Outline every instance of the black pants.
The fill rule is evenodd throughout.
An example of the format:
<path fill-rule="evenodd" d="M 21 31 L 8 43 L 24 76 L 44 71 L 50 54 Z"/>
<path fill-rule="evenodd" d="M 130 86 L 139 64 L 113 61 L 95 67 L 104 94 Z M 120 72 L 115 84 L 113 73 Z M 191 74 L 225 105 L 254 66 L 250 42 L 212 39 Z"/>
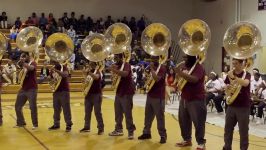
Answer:
<path fill-rule="evenodd" d="M 125 115 L 126 125 L 127 130 L 131 133 L 135 131 L 133 130 L 136 130 L 136 128 L 133 122 L 132 110 L 133 108 L 133 95 L 124 95 L 122 96 L 116 95 L 115 100 L 114 106 L 115 108 L 115 119 L 116 123 L 115 130 L 117 130 L 118 131 L 123 129 L 122 123 L 123 119 L 123 114 Z"/>
<path fill-rule="evenodd" d="M 54 121 L 54 125 L 59 126 L 60 126 L 60 115 L 63 108 L 63 110 L 64 118 L 67 126 L 71 126 L 73 124 L 71 120 L 71 115 L 70 100 L 70 96 L 69 91 L 62 91 L 58 92 L 54 92 L 53 95 L 53 100 L 54 116 L 53 114 Z"/>
<path fill-rule="evenodd" d="M 159 134 L 161 137 L 165 137 L 167 136 L 166 132 L 165 123 L 165 118 L 164 114 L 165 108 L 165 100 L 163 99 L 157 98 L 153 98 L 149 96 L 147 96 L 147 98 L 145 108 L 145 126 L 143 132 L 145 134 L 151 134 L 150 128 L 151 130 L 152 123 L 156 115 L 157 123 L 157 127 Z"/>
<path fill-rule="evenodd" d="M 85 123 L 84 127 L 90 129 L 91 119 L 91 114 L 93 109 L 94 109 L 94 113 L 97 121 L 97 128 L 100 130 L 104 130 L 104 125 L 102 115 L 101 109 L 102 101 L 102 94 L 100 93 L 96 93 L 98 94 L 88 94 L 85 98 L 85 103 L 84 101 L 85 107 L 85 116 L 84 121 L 85 119 Z"/>
<path fill-rule="evenodd" d="M 192 127 L 192 123 L 194 124 L 195 130 L 195 134 L 196 140 L 198 144 L 203 144 L 207 141 L 204 139 L 205 133 L 205 125 L 207 113 L 207 110 L 206 105 L 204 100 L 199 100 L 187 101 L 183 99 L 181 99 L 179 106 L 179 113 L 178 115 L 181 132 L 181 133 L 183 140 L 187 141 L 191 141 Z"/>
<path fill-rule="evenodd" d="M 23 91 L 25 90 L 20 90 L 17 95 L 16 103 L 15 104 L 15 108 L 17 119 L 17 125 L 26 125 L 26 124 L 22 110 L 23 107 L 27 101 L 28 99 L 29 103 L 31 112 L 31 117 L 33 126 L 38 126 L 38 122 L 37 103 L 37 89 L 29 89 L 31 90 Z"/>
<path fill-rule="evenodd" d="M 249 129 L 249 117 L 250 109 L 249 107 L 245 108 L 236 107 L 228 106 L 227 110 L 226 111 L 225 123 L 224 134 L 224 142 L 225 142 L 224 146 L 224 150 L 232 150 L 232 144 L 234 128 L 238 122 L 239 129 L 240 139 L 240 149 L 243 150 L 247 150 L 249 145 L 248 133 Z"/>
<path fill-rule="evenodd" d="M 219 94 L 213 98 L 214 104 L 215 102 L 215 107 L 218 113 L 219 112 L 223 112 L 222 101 L 223 103 L 224 98 L 224 94 Z"/>

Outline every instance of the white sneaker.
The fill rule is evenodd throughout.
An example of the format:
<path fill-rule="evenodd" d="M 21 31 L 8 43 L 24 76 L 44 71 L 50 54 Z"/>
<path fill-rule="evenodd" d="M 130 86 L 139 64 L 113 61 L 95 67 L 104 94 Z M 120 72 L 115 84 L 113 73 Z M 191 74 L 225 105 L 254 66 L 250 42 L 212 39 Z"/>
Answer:
<path fill-rule="evenodd" d="M 205 144 L 199 144 L 196 149 L 197 150 L 205 150 Z"/>
<path fill-rule="evenodd" d="M 256 122 L 256 125 L 261 125 L 263 123 L 262 118 L 258 118 Z"/>
<path fill-rule="evenodd" d="M 39 128 L 35 126 L 34 127 L 33 125 L 32 130 L 37 130 Z"/>

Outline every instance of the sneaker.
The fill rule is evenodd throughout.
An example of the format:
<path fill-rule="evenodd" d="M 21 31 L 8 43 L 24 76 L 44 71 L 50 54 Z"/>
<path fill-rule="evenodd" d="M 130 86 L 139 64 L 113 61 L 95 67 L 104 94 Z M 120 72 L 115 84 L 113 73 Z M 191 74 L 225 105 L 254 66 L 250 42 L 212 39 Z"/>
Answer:
<path fill-rule="evenodd" d="M 49 126 L 48 130 L 56 130 L 60 129 L 60 126 L 54 125 L 50 127 Z"/>
<path fill-rule="evenodd" d="M 66 128 L 65 132 L 70 132 L 71 130 L 71 126 L 67 125 Z"/>
<path fill-rule="evenodd" d="M 104 134 L 104 130 L 102 129 L 103 130 L 98 130 L 98 135 L 103 135 Z"/>
<path fill-rule="evenodd" d="M 183 147 L 192 146 L 192 142 L 190 141 L 181 141 L 183 142 L 179 142 L 174 145 L 177 147 Z"/>
<path fill-rule="evenodd" d="M 205 150 L 205 144 L 199 144 L 196 149 L 197 150 Z"/>
<path fill-rule="evenodd" d="M 129 140 L 133 140 L 134 138 L 134 132 L 129 132 L 128 134 L 128 138 Z"/>
<path fill-rule="evenodd" d="M 123 131 L 119 130 L 114 130 L 113 132 L 109 133 L 109 136 L 123 136 Z"/>
<path fill-rule="evenodd" d="M 140 140 L 151 139 L 151 134 L 143 134 L 137 138 Z"/>
<path fill-rule="evenodd" d="M 258 118 L 256 122 L 256 125 L 260 125 L 263 124 L 262 118 Z"/>
<path fill-rule="evenodd" d="M 84 128 L 80 130 L 80 133 L 90 132 L 90 129 L 89 128 L 85 128 L 84 126 Z"/>
<path fill-rule="evenodd" d="M 166 139 L 168 138 L 165 137 L 161 137 L 160 142 L 162 144 L 166 143 Z"/>
<path fill-rule="evenodd" d="M 32 130 L 37 130 L 38 128 L 38 126 L 34 126 L 33 125 Z"/>

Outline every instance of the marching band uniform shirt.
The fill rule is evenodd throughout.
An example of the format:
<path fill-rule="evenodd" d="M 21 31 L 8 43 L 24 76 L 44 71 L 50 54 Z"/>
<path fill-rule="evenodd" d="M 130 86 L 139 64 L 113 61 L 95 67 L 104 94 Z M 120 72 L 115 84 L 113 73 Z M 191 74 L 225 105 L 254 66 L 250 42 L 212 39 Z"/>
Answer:
<path fill-rule="evenodd" d="M 126 62 L 124 65 L 123 71 L 129 71 L 128 75 L 125 77 L 121 77 L 120 83 L 118 85 L 117 89 L 116 94 L 120 96 L 129 95 L 133 95 L 135 92 L 135 88 L 132 77 L 132 73 L 130 64 Z M 122 64 L 121 64 L 117 67 L 121 68 Z"/>
<path fill-rule="evenodd" d="M 89 91 L 88 94 L 95 94 L 102 93 L 101 82 L 102 79 L 101 74 L 98 70 L 97 72 L 95 73 L 101 77 L 97 80 L 93 80 L 93 82 Z M 94 73 L 94 70 L 93 71 Z"/>
<path fill-rule="evenodd" d="M 69 87 L 68 76 L 66 77 L 62 77 L 61 81 L 56 91 L 54 92 L 69 91 Z M 61 65 L 56 65 L 55 68 L 60 71 L 61 69 Z M 66 66 L 64 64 L 63 67 L 63 72 L 66 71 L 68 72 L 68 70 Z"/>
<path fill-rule="evenodd" d="M 34 70 L 30 71 L 31 70 L 27 70 L 27 71 L 24 81 L 23 80 L 22 90 L 24 90 L 37 89 L 37 80 L 36 73 L 37 67 L 37 63 L 33 61 L 30 65 L 34 66 Z"/>
<path fill-rule="evenodd" d="M 198 82 L 195 83 L 187 82 L 183 89 L 181 94 L 181 98 L 187 101 L 200 100 L 204 100 L 205 98 L 205 89 L 204 87 L 205 71 L 201 64 L 196 64 L 196 65 L 191 75 L 195 76 L 199 79 Z M 187 67 L 183 66 L 183 71 L 189 72 L 190 68 L 185 68 Z"/>
<path fill-rule="evenodd" d="M 251 102 L 250 93 L 250 83 L 247 87 L 243 87 L 243 85 L 238 95 L 234 101 L 230 106 L 239 107 L 250 107 Z M 251 77 L 250 73 L 248 72 L 246 72 L 245 80 L 246 79 L 250 81 Z M 242 78 L 242 77 L 244 73 L 244 70 L 242 73 L 238 74 L 238 75 L 234 73 L 234 75 L 238 77 L 238 78 Z M 225 82 L 225 84 L 230 84 L 230 81 L 228 76 L 227 75 Z"/>
<path fill-rule="evenodd" d="M 162 78 L 159 81 L 155 82 L 153 86 L 148 93 L 148 97 L 149 96 L 153 98 L 156 98 L 165 99 L 165 81 L 166 71 L 166 67 L 163 65 L 162 64 L 157 75 L 158 76 Z M 156 67 L 155 72 L 157 69 Z"/>

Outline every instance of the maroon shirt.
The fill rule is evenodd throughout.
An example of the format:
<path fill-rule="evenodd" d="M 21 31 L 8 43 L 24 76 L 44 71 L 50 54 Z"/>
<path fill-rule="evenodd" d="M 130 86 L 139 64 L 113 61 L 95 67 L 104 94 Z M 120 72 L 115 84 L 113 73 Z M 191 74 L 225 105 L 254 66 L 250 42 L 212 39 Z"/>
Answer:
<path fill-rule="evenodd" d="M 250 82 L 249 85 L 247 87 L 243 87 L 243 85 L 238 95 L 234 101 L 230 106 L 239 107 L 250 107 L 251 103 L 250 92 Z M 246 72 L 245 80 L 246 79 L 250 81 L 251 78 L 251 74 L 248 72 Z M 243 78 L 242 77 L 244 73 L 244 70 L 243 72 L 239 74 L 235 74 L 235 73 L 233 74 L 239 78 Z M 230 84 L 230 79 L 229 81 L 228 75 L 225 80 L 225 84 Z"/>
<path fill-rule="evenodd" d="M 129 63 L 125 63 L 124 66 L 123 72 L 124 71 L 129 71 L 128 75 L 125 77 L 121 77 L 121 79 L 119 84 L 117 88 L 116 94 L 120 96 L 127 95 L 133 95 L 135 92 L 135 88 L 132 77 L 131 67 Z M 122 65 L 122 64 L 118 67 L 120 68 Z"/>
<path fill-rule="evenodd" d="M 148 97 L 149 96 L 153 98 L 156 98 L 165 99 L 165 81 L 166 71 L 166 67 L 163 65 L 162 64 L 157 75 L 158 77 L 159 75 L 160 80 L 154 83 L 153 87 L 152 87 L 148 93 Z M 157 69 L 156 67 L 155 72 Z"/>
<path fill-rule="evenodd" d="M 199 79 L 198 82 L 195 83 L 187 82 L 184 87 L 181 94 L 181 98 L 187 101 L 200 100 L 205 100 L 205 92 L 204 85 L 205 71 L 202 65 L 198 64 L 197 63 L 194 69 L 191 74 L 191 75 L 195 76 Z M 183 70 L 185 70 L 189 71 L 191 69 L 189 68 L 185 68 L 187 67 L 183 66 Z"/>
<path fill-rule="evenodd" d="M 56 91 L 54 92 L 69 91 L 69 87 L 68 76 L 66 77 L 62 77 L 62 79 Z M 55 68 L 60 71 L 61 71 L 61 65 L 57 65 Z M 68 71 L 67 67 L 63 65 L 63 71 L 67 71 L 68 73 Z"/>
<path fill-rule="evenodd" d="M 100 78 L 97 80 L 93 80 L 93 82 L 89 91 L 88 94 L 95 94 L 102 93 L 101 82 L 102 77 L 101 76 L 101 74 L 98 70 L 96 74 L 100 76 Z"/>
<path fill-rule="evenodd" d="M 35 67 L 34 68 L 32 71 L 28 70 L 27 71 L 24 81 L 23 80 L 22 90 L 24 90 L 37 89 L 37 78 L 36 73 L 37 67 L 37 63 L 33 61 L 30 65 Z"/>

